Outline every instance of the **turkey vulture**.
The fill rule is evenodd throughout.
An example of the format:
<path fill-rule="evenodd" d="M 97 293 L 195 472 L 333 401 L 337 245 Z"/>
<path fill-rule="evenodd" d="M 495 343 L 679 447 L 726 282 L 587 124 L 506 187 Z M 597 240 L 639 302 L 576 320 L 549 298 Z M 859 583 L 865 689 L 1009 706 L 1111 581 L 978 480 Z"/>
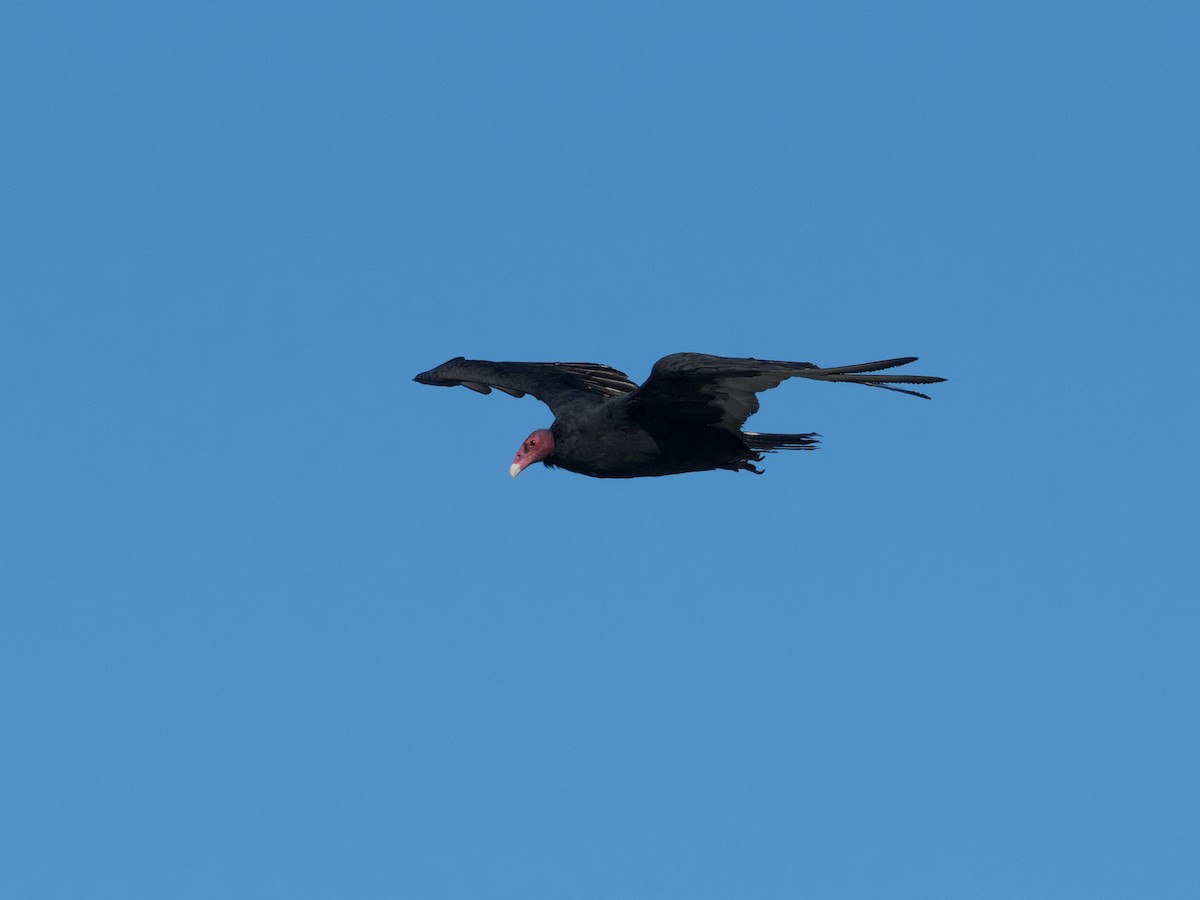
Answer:
<path fill-rule="evenodd" d="M 889 385 L 938 383 L 946 379 L 930 376 L 874 373 L 915 362 L 915 356 L 824 369 L 810 363 L 723 357 L 694 353 L 676 353 L 660 359 L 643 385 L 637 386 L 624 373 L 604 365 L 589 363 L 530 363 L 453 359 L 414 378 L 418 383 L 443 386 L 461 385 L 486 395 L 494 387 L 516 398 L 529 394 L 547 404 L 556 417 L 551 427 L 535 430 L 523 443 L 509 470 L 513 478 L 535 461 L 593 477 L 628 478 L 720 469 L 763 473 L 752 464 L 763 460 L 763 454 L 785 449 L 814 450 L 818 434 L 766 434 L 740 431 L 747 418 L 760 408 L 756 393 L 774 388 L 790 377 L 861 384 L 929 399 L 926 394 Z"/>

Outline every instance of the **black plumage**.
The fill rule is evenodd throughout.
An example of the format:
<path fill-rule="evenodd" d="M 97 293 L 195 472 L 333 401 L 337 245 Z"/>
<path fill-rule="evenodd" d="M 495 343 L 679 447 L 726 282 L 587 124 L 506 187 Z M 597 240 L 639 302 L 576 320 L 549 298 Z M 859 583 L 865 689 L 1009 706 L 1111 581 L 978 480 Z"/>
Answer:
<path fill-rule="evenodd" d="M 787 449 L 814 449 L 819 439 L 815 433 L 763 434 L 741 431 L 746 419 L 760 408 L 757 395 L 793 377 L 860 384 L 929 399 L 926 394 L 894 385 L 938 383 L 944 378 L 884 372 L 916 361 L 914 356 L 825 369 L 809 363 L 724 357 L 679 352 L 660 359 L 640 388 L 618 369 L 594 363 L 527 363 L 453 359 L 414 378 L 419 383 L 444 386 L 462 385 L 485 394 L 496 388 L 518 398 L 528 394 L 546 403 L 556 417 L 549 429 L 536 430 L 523 444 L 509 469 L 514 476 L 534 461 L 595 477 L 627 478 L 719 469 L 756 472 L 764 453 Z"/>

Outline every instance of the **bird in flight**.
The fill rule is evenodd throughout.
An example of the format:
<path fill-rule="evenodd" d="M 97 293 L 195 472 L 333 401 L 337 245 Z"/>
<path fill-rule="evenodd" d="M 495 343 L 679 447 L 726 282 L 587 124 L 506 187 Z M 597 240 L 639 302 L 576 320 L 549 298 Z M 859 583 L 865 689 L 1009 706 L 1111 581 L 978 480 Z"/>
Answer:
<path fill-rule="evenodd" d="M 817 433 L 770 434 L 741 431 L 746 419 L 760 408 L 756 395 L 792 377 L 859 384 L 929 399 L 926 394 L 892 385 L 939 383 L 945 378 L 882 372 L 917 361 L 915 356 L 824 369 L 810 363 L 724 357 L 694 353 L 676 353 L 660 359 L 640 387 L 615 368 L 593 363 L 496 362 L 455 358 L 415 377 L 418 383 L 442 386 L 464 386 L 485 395 L 495 388 L 517 398 L 529 394 L 548 405 L 556 418 L 549 428 L 536 429 L 522 444 L 509 469 L 514 478 L 534 462 L 594 477 L 625 478 L 666 475 L 719 469 L 763 473 L 753 464 L 763 460 L 763 454 L 783 450 L 813 450 L 818 442 Z"/>

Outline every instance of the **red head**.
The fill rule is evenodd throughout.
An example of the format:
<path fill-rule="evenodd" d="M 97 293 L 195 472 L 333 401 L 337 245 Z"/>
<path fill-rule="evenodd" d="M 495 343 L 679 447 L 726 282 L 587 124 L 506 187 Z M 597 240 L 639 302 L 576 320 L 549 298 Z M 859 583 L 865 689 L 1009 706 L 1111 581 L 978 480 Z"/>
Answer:
<path fill-rule="evenodd" d="M 533 463 L 544 460 L 553 453 L 555 445 L 553 435 L 549 429 L 537 429 L 523 443 L 515 457 L 509 471 L 511 476 L 515 478 L 527 467 Z"/>

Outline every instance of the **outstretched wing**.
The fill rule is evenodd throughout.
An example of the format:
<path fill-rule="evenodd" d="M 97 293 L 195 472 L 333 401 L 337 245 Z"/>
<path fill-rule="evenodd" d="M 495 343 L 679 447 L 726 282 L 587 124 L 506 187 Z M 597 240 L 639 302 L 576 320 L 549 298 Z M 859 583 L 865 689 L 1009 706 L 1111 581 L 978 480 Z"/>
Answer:
<path fill-rule="evenodd" d="M 680 353 L 667 356 L 657 362 L 646 382 L 625 400 L 632 415 L 644 421 L 649 417 L 683 420 L 698 424 L 718 425 L 734 432 L 740 430 L 747 418 L 759 409 L 757 393 L 776 387 L 791 376 L 826 381 L 841 381 L 878 387 L 929 399 L 924 393 L 889 386 L 893 384 L 927 384 L 945 381 L 940 377 L 896 374 L 872 374 L 914 362 L 915 356 L 840 367 L 822 368 L 810 363 L 723 357 L 692 353 Z"/>
<path fill-rule="evenodd" d="M 529 394 L 547 404 L 556 416 L 566 406 L 579 403 L 595 404 L 635 390 L 637 386 L 622 372 L 607 366 L 591 363 L 535 363 L 470 360 L 458 357 L 415 377 L 415 381 L 425 384 L 444 386 L 462 385 L 480 393 L 489 394 L 493 387 L 517 398 Z"/>

